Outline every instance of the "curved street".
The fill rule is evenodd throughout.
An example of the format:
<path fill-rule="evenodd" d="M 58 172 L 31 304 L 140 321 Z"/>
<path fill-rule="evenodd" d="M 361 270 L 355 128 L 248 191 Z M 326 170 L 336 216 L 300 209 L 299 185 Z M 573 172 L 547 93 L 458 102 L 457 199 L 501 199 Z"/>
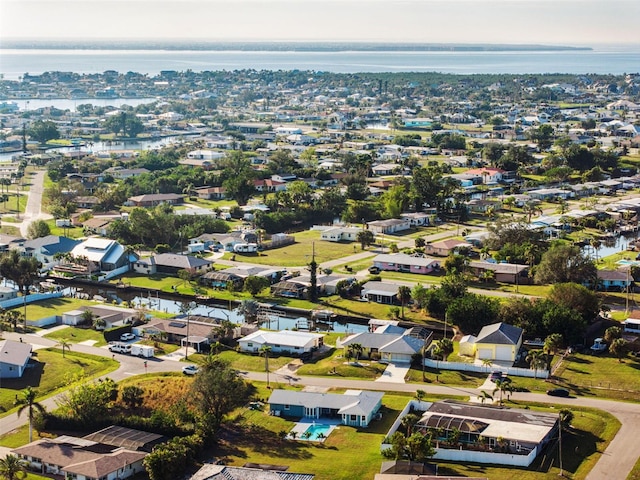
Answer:
<path fill-rule="evenodd" d="M 513 393 L 512 399 L 523 401 L 595 408 L 612 413 L 621 423 L 621 428 L 586 478 L 592 480 L 610 479 L 615 480 L 625 480 L 640 456 L 640 449 L 632 447 L 635 443 L 635 437 L 640 430 L 640 404 L 592 398 L 580 397 L 565 398 L 555 397 L 551 400 L 547 395 L 534 393 Z M 283 375 L 276 372 L 270 372 L 270 380 L 274 382 L 329 388 L 360 389 L 394 392 L 415 392 L 419 389 L 431 394 L 440 395 L 473 396 L 479 395 L 479 389 L 460 386 L 449 386 L 426 384 L 385 383 L 387 382 L 343 379 L 335 377 L 311 377 L 292 375 Z M 180 372 L 185 363 L 155 358 L 148 359 L 145 366 L 145 359 L 128 355 L 112 354 L 108 349 L 74 343 L 72 350 L 107 357 L 112 356 L 120 362 L 120 368 L 101 377 L 118 381 L 133 375 L 164 372 Z M 21 337 L 34 345 L 34 349 L 54 346 L 56 342 L 35 334 L 25 335 L 14 333 L 5 333 L 5 338 L 15 340 Z M 14 413 L 2 418 L 0 425 L 0 434 L 9 433 L 27 422 L 26 416 L 19 417 Z M 267 374 L 263 372 L 240 372 L 243 377 L 250 380 L 267 381 Z M 57 408 L 57 401 L 63 393 L 39 402 L 49 410 Z"/>

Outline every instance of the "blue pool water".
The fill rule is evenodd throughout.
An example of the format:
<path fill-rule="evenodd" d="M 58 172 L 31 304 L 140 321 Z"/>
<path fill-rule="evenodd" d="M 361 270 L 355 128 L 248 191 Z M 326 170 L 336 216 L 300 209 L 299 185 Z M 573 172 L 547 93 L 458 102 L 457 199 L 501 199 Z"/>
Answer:
<path fill-rule="evenodd" d="M 319 425 L 313 425 L 309 426 L 305 433 L 310 431 L 311 435 L 307 440 L 319 440 L 318 436 L 321 432 L 326 438 L 328 436 L 333 426 L 329 425 L 317 424 Z M 304 434 L 299 437 L 305 441 L 305 436 Z"/>

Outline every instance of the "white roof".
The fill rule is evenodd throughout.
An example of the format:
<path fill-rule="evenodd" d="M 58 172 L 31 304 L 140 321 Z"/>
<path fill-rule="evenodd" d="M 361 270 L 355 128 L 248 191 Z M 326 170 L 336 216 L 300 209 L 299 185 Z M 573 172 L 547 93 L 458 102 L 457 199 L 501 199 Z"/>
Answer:
<path fill-rule="evenodd" d="M 323 335 L 315 333 L 288 330 L 274 331 L 258 330 L 240 339 L 239 342 L 246 342 L 251 341 L 260 344 L 280 345 L 298 347 L 303 347 L 313 340 L 323 337 Z"/>

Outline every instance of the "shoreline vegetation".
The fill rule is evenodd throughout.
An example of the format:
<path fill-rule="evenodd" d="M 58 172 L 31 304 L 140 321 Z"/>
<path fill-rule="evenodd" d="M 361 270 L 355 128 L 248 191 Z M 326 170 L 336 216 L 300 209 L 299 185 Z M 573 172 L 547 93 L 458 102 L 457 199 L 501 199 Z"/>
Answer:
<path fill-rule="evenodd" d="M 583 46 L 546 45 L 536 44 L 475 44 L 403 43 L 347 42 L 218 42 L 191 40 L 187 41 L 145 40 L 97 40 L 81 43 L 69 40 L 10 40 L 3 41 L 3 49 L 44 49 L 48 50 L 71 49 L 94 50 L 162 50 L 181 51 L 186 50 L 209 51 L 277 51 L 308 52 L 386 52 L 391 51 L 442 52 L 528 52 L 535 51 L 542 52 L 565 51 L 592 51 L 593 47 Z"/>

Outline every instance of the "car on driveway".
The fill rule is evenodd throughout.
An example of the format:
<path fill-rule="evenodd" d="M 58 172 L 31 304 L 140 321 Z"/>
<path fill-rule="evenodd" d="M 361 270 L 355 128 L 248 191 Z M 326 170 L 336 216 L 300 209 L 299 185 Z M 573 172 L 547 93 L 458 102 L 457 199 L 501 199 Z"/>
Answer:
<path fill-rule="evenodd" d="M 120 336 L 120 340 L 123 341 L 128 341 L 133 340 L 137 337 L 132 333 L 125 333 Z"/>
<path fill-rule="evenodd" d="M 369 273 L 373 274 L 377 274 L 381 273 L 381 269 L 379 267 L 375 266 L 372 266 L 368 268 Z"/>
<path fill-rule="evenodd" d="M 547 390 L 547 395 L 559 397 L 569 397 L 570 395 L 570 391 L 564 388 L 556 388 L 554 389 Z"/>
<path fill-rule="evenodd" d="M 185 366 L 182 368 L 182 372 L 187 375 L 195 375 L 199 370 L 197 366 L 193 365 L 187 365 L 189 366 Z"/>
<path fill-rule="evenodd" d="M 495 371 L 490 374 L 490 379 L 493 383 L 494 382 L 497 380 L 502 380 L 503 378 L 503 372 L 499 371 Z"/>

